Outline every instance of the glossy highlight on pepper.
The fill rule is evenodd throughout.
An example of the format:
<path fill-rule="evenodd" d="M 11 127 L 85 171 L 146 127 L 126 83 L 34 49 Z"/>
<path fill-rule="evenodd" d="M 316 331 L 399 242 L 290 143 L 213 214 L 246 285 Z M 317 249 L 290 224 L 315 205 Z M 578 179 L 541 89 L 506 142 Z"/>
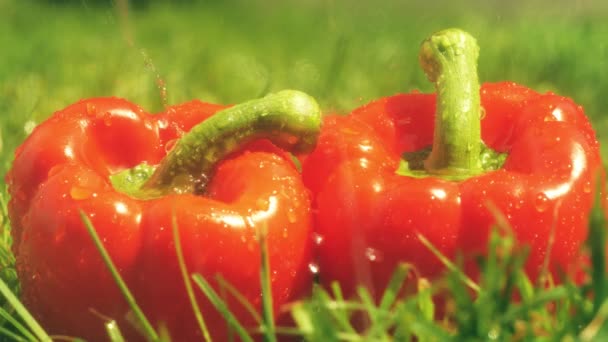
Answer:
<path fill-rule="evenodd" d="M 313 148 L 321 125 L 319 106 L 308 95 L 294 91 L 284 91 L 240 105 L 228 107 L 195 101 L 169 107 L 162 113 L 151 115 L 125 100 L 114 98 L 96 98 L 83 100 L 57 112 L 37 127 L 17 151 L 13 165 L 7 177 L 11 199 L 9 206 L 18 272 L 21 281 L 23 302 L 49 333 L 82 337 L 92 340 L 105 340 L 104 317 L 115 319 L 128 340 L 142 339 L 129 322 L 129 309 L 80 219 L 80 211 L 87 215 L 122 276 L 153 325 L 166 324 L 176 342 L 202 339 L 189 303 L 177 261 L 172 233 L 173 218 L 179 229 L 185 262 L 190 272 L 201 274 L 217 287 L 214 278 L 219 275 L 237 288 L 256 310 L 260 310 L 262 301 L 259 277 L 260 255 L 257 230 L 265 226 L 275 313 L 281 305 L 307 294 L 312 281 L 308 267 L 312 259 L 312 224 L 309 194 L 288 152 L 274 145 L 300 152 Z M 226 340 L 229 328 L 200 291 L 197 296 L 212 337 L 216 340 Z M 228 306 L 245 327 L 255 327 L 255 320 L 235 298 L 228 298 Z M 183 179 L 199 184 L 204 176 L 204 192 L 198 192 L 189 184 L 177 191 L 166 191 L 185 184 Z M 148 182 L 160 169 L 171 170 L 170 174 Z M 152 196 L 140 196 L 143 186 L 158 191 Z M 213 160 L 202 161 L 212 149 L 216 151 Z M 226 145 L 225 135 L 233 135 L 233 144 Z"/>

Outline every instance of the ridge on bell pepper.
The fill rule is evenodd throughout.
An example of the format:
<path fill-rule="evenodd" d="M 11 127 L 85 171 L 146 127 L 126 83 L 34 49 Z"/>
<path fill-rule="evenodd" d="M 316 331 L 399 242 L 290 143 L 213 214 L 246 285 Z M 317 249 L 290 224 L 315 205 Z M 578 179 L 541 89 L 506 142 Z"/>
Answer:
<path fill-rule="evenodd" d="M 354 110 L 346 116 L 327 116 L 315 150 L 303 160 L 303 179 L 313 194 L 313 206 L 316 213 L 316 233 L 323 238 L 317 249 L 321 282 L 326 285 L 339 281 L 347 294 L 354 295 L 357 286 L 365 286 L 378 296 L 383 292 L 392 273 L 400 262 L 412 263 L 421 277 L 436 278 L 444 269 L 442 263 L 417 238 L 420 233 L 448 258 L 464 255 L 468 274 L 475 276 L 473 257 L 485 251 L 490 228 L 497 222 L 487 203 L 501 211 L 509 223 L 519 244 L 530 249 L 526 267 L 527 274 L 536 280 L 546 269 L 553 274 L 575 268 L 587 234 L 588 215 L 592 205 L 594 184 L 601 167 L 598 142 L 583 109 L 570 99 L 550 93 L 542 94 L 512 82 L 487 83 L 480 86 L 476 71 L 478 48 L 474 38 L 462 30 L 450 29 L 436 33 L 422 43 L 419 63 L 436 87 L 435 94 L 409 93 L 381 98 Z"/>
<path fill-rule="evenodd" d="M 169 108 L 161 114 L 151 115 L 127 101 L 115 98 L 96 98 L 83 100 L 60 111 L 38 126 L 17 151 L 7 178 L 10 196 L 9 213 L 13 226 L 14 248 L 24 303 L 37 320 L 52 334 L 71 335 L 98 341 L 106 339 L 102 317 L 115 318 L 128 340 L 140 339 L 129 322 L 129 309 L 93 243 L 80 217 L 80 211 L 86 214 L 142 309 L 155 326 L 166 324 L 174 341 L 188 341 L 202 338 L 188 301 L 173 245 L 172 219 L 179 228 L 185 262 L 190 271 L 211 279 L 218 274 L 235 286 L 257 311 L 261 306 L 259 274 L 260 254 L 256 230 L 265 226 L 272 281 L 274 312 L 282 305 L 307 293 L 312 282 L 308 266 L 312 256 L 310 196 L 286 151 L 305 152 L 313 148 L 320 129 L 320 111 L 314 99 L 298 91 L 283 91 L 260 99 L 229 107 L 194 101 Z M 226 324 L 201 292 L 196 295 L 213 339 L 226 340 L 228 332 Z M 237 318 L 248 328 L 256 323 L 247 310 L 234 298 L 228 298 L 228 305 Z"/>

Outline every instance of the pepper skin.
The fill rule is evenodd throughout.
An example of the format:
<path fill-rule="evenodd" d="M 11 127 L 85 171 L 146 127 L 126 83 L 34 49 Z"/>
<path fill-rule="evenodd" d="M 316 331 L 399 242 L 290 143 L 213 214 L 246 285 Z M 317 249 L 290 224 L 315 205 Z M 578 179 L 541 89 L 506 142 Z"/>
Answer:
<path fill-rule="evenodd" d="M 466 52 L 429 62 L 423 58 L 422 64 L 428 74 L 439 70 L 441 76 L 429 75 L 429 79 L 436 82 L 439 95 L 414 92 L 381 98 L 353 111 L 348 116 L 327 116 L 316 148 L 303 162 L 303 181 L 313 191 L 320 276 L 325 285 L 338 280 L 346 293 L 353 295 L 357 286 L 365 286 L 377 296 L 381 295 L 398 263 L 407 262 L 415 266 L 419 276 L 436 278 L 445 268 L 435 255 L 421 243 L 418 234 L 425 236 L 443 255 L 453 259 L 460 253 L 467 260 L 485 252 L 490 229 L 498 221 L 491 208 L 497 209 L 510 225 L 519 245 L 529 246 L 529 257 L 526 264 L 527 273 L 534 279 L 540 275 L 545 264 L 553 275 L 574 267 L 587 235 L 588 214 L 592 205 L 596 178 L 601 167 L 598 144 L 593 130 L 581 107 L 569 99 L 551 93 L 541 94 L 511 82 L 489 83 L 477 88 L 476 74 L 463 72 L 457 77 L 444 73 L 453 72 L 448 66 L 432 64 L 446 60 L 451 63 Z M 434 168 L 429 156 L 419 168 L 403 171 L 403 157 L 431 146 L 434 154 L 439 133 L 445 140 L 436 146 L 449 145 L 444 157 L 455 164 L 469 164 L 451 153 L 463 145 L 468 148 L 479 142 L 495 151 L 484 160 L 482 156 L 469 166 Z M 461 126 L 463 113 L 453 121 L 437 122 L 449 114 L 477 108 L 483 111 L 471 114 L 480 122 L 480 132 L 470 134 L 469 128 Z M 448 29 L 430 44 L 445 44 L 430 54 L 453 50 L 466 51 L 466 47 L 451 47 L 440 40 L 456 32 L 455 42 L 461 42 L 465 33 Z M 466 264 L 470 276 L 475 277 L 474 261 Z M 445 129 L 457 126 L 451 136 L 442 131 L 440 125 Z M 480 94 L 480 102 L 470 98 Z M 467 85 L 473 90 L 460 92 Z M 423 45 L 423 54 L 430 48 Z"/>
<path fill-rule="evenodd" d="M 230 108 L 194 101 L 171 107 L 161 114 L 150 115 L 127 101 L 115 98 L 100 98 L 83 100 L 60 111 L 37 127 L 16 153 L 14 164 L 7 177 L 11 199 L 9 206 L 17 265 L 25 305 L 49 333 L 82 337 L 94 341 L 106 340 L 104 317 L 115 318 L 129 341 L 141 339 L 127 320 L 129 309 L 87 232 L 79 215 L 81 211 L 88 216 L 122 276 L 154 327 L 166 324 L 174 341 L 202 340 L 178 266 L 172 232 L 172 218 L 177 221 L 186 265 L 191 273 L 200 273 L 213 285 L 217 274 L 235 286 L 257 311 L 261 311 L 260 254 L 256 232 L 265 226 L 275 314 L 282 305 L 307 293 L 312 282 L 308 266 L 311 261 L 311 217 L 309 192 L 304 187 L 299 173 L 283 151 L 262 137 L 299 152 L 312 149 L 321 119 L 316 102 L 304 94 L 286 91 Z M 230 132 L 234 117 L 203 129 L 207 135 L 194 141 L 209 140 L 205 151 L 213 154 L 196 155 L 187 160 L 168 158 L 186 150 L 185 134 L 229 111 L 243 117 L 253 107 L 269 111 L 255 114 L 261 119 L 272 117 L 273 111 L 297 112 L 287 120 L 299 119 L 297 128 L 280 131 L 289 141 L 282 141 L 271 122 L 244 137 L 242 128 Z M 164 165 L 181 176 L 200 172 L 196 165 L 207 163 L 207 185 L 195 193 L 181 181 L 154 174 L 142 188 L 157 190 L 152 197 L 132 190 L 129 194 L 113 186 L 112 176 L 142 163 Z M 195 286 L 199 303 L 212 338 L 219 341 L 227 340 L 227 324 Z M 250 314 L 233 298 L 228 298 L 229 308 L 246 327 L 257 326 Z M 233 134 L 237 136 L 230 146 L 221 145 Z M 179 169 L 191 160 L 195 169 Z M 304 126 L 307 119 L 312 122 L 311 128 Z M 221 140 L 212 134 L 223 134 Z"/>

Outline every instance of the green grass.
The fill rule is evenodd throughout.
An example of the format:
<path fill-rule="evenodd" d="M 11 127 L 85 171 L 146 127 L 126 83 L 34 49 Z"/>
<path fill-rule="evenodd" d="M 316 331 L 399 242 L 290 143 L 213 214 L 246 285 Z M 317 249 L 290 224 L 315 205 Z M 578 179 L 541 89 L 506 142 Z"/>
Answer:
<path fill-rule="evenodd" d="M 608 89 L 608 41 L 608 26 L 603 23 L 608 6 L 599 1 L 582 3 L 566 1 L 509 2 L 469 0 L 458 6 L 442 1 L 411 2 L 387 1 L 380 5 L 361 1 L 331 0 L 250 2 L 246 1 L 196 2 L 192 5 L 153 5 L 143 10 L 119 11 L 116 7 L 95 5 L 86 1 L 74 1 L 74 6 L 52 6 L 43 1 L 22 1 L 0 0 L 0 135 L 2 139 L 0 175 L 6 172 L 14 149 L 33 126 L 54 112 L 82 98 L 98 96 L 117 96 L 126 98 L 151 111 L 159 111 L 165 103 L 173 104 L 196 98 L 212 102 L 236 103 L 279 89 L 294 88 L 307 92 L 316 97 L 326 111 L 345 112 L 374 98 L 417 89 L 430 92 L 432 88 L 417 64 L 418 43 L 431 32 L 448 27 L 457 26 L 469 31 L 478 38 L 481 49 L 479 70 L 481 81 L 514 80 L 541 91 L 552 90 L 569 96 L 585 107 L 605 142 L 608 122 L 604 116 L 604 95 Z"/>
<path fill-rule="evenodd" d="M 515 1 L 511 2 L 470 0 L 454 5 L 447 1 L 396 1 L 374 2 L 341 0 L 279 1 L 252 2 L 243 0 L 194 2 L 188 5 L 163 2 L 144 8 L 127 10 L 84 0 L 61 6 L 42 1 L 0 0 L 0 178 L 10 167 L 13 152 L 35 125 L 53 113 L 82 98 L 101 96 L 123 96 L 150 111 L 159 111 L 167 104 L 175 104 L 194 98 L 221 103 L 237 103 L 276 90 L 295 87 L 316 97 L 326 112 L 346 112 L 375 98 L 416 89 L 431 92 L 432 88 L 417 64 L 418 43 L 431 32 L 453 26 L 461 27 L 477 37 L 481 48 L 479 69 L 481 81 L 513 80 L 543 92 L 550 90 L 570 97 L 585 107 L 604 146 L 608 140 L 608 117 L 604 116 L 608 89 L 608 27 L 605 23 L 608 7 L 603 1 Z M 374 334 L 382 340 L 386 332 L 404 322 L 410 324 L 411 330 L 393 330 L 403 336 L 469 338 L 482 340 L 497 336 L 499 340 L 517 335 L 529 339 L 540 331 L 551 331 L 559 337 L 584 340 L 596 333 L 606 334 L 603 323 L 608 314 L 603 295 L 591 302 L 586 299 L 588 289 L 565 284 L 543 294 L 520 275 L 515 277 L 519 283 L 508 285 L 529 294 L 519 306 L 498 301 L 507 279 L 479 285 L 486 295 L 475 301 L 469 298 L 459 273 L 447 277 L 445 286 L 462 298 L 455 307 L 471 312 L 470 316 L 454 318 L 460 328 L 456 333 L 428 318 L 433 309 L 425 293 L 392 306 L 375 308 L 371 303 L 347 303 L 341 300 L 338 289 L 334 288 L 332 300 L 320 289 L 309 302 L 298 304 L 294 309 L 303 332 L 330 334 L 320 336 L 354 337 L 348 319 L 357 309 L 375 313 L 382 324 Z M 9 251 L 10 236 L 4 228 L 0 240 L 0 275 L 13 290 L 18 288 Z M 594 292 L 604 291 L 604 272 L 593 275 Z M 495 261 L 506 268 L 515 267 L 519 258 Z M 7 199 L 5 186 L 0 184 L 0 206 L 5 209 Z M 547 302 L 556 303 L 557 310 L 550 316 L 543 305 Z M 0 223 L 7 228 L 6 215 L 2 213 Z M 608 161 L 608 150 L 603 148 L 603 158 Z M 522 320 L 533 322 L 520 329 Z"/>

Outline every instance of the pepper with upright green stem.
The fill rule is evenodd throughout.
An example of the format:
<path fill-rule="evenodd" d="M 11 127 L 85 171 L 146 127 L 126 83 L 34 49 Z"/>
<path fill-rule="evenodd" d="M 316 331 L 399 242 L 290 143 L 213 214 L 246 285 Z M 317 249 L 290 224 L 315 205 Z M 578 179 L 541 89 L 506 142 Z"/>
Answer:
<path fill-rule="evenodd" d="M 520 246 L 531 249 L 525 270 L 533 278 L 580 266 L 580 250 L 587 235 L 587 219 L 592 203 L 591 185 L 600 169 L 599 147 L 591 126 L 582 109 L 571 100 L 551 93 L 541 94 L 511 82 L 479 84 L 476 64 L 479 51 L 475 39 L 460 29 L 448 29 L 434 34 L 422 43 L 419 59 L 423 69 L 436 88 L 436 94 L 409 93 L 382 98 L 356 109 L 346 116 L 325 117 L 324 127 L 315 149 L 303 162 L 303 180 L 313 194 L 313 206 L 316 213 L 316 232 L 323 242 L 318 247 L 320 278 L 326 286 L 337 280 L 349 295 L 355 295 L 357 286 L 365 286 L 374 293 L 381 294 L 398 264 L 404 262 L 414 265 L 419 276 L 433 278 L 445 270 L 444 264 L 417 238 L 421 236 L 449 259 L 462 254 L 467 272 L 472 278 L 476 276 L 475 256 L 484 253 L 490 229 L 498 221 L 489 206 L 503 213 Z"/>
<path fill-rule="evenodd" d="M 127 340 L 139 339 L 127 318 L 130 310 L 87 232 L 79 213 L 87 216 L 120 274 L 153 326 L 166 325 L 174 340 L 195 340 L 203 338 L 183 284 L 174 246 L 172 227 L 179 229 L 183 259 L 189 271 L 213 280 L 218 275 L 235 286 L 255 310 L 261 311 L 259 228 L 263 226 L 272 283 L 272 312 L 279 313 L 280 306 L 307 293 L 313 281 L 308 266 L 312 259 L 310 196 L 288 152 L 310 152 L 320 131 L 321 113 L 314 99 L 298 91 L 284 91 L 228 108 L 196 101 L 170 107 L 160 114 L 150 115 L 127 101 L 115 98 L 98 98 L 83 100 L 60 111 L 38 126 L 19 149 L 7 179 L 11 196 L 9 212 L 13 225 L 14 248 L 24 301 L 34 316 L 50 334 L 77 336 L 102 341 L 105 337 L 104 324 L 94 312 L 116 319 Z M 196 297 L 213 340 L 226 340 L 228 333 L 224 320 L 200 292 Z M 240 303 L 229 297 L 228 306 L 246 328 L 255 328 L 258 323 Z"/>

